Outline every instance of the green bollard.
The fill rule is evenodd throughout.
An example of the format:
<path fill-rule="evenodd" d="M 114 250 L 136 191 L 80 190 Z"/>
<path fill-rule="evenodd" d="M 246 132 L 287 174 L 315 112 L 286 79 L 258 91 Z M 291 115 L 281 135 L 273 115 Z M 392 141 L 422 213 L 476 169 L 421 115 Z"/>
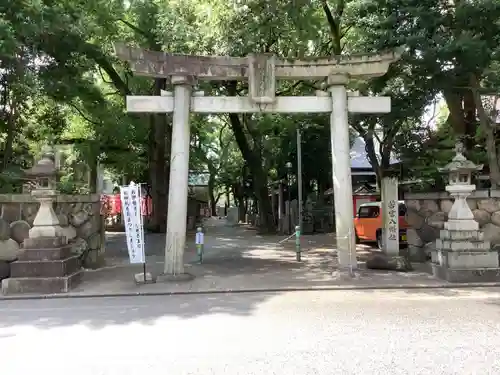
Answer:
<path fill-rule="evenodd" d="M 299 263 L 301 260 L 301 253 L 300 234 L 300 226 L 296 226 L 295 229 L 295 234 L 296 240 L 295 238 L 296 250 L 296 259 Z"/>
<path fill-rule="evenodd" d="M 196 240 L 196 248 L 197 252 L 198 260 L 200 264 L 203 262 L 204 242 L 204 234 L 201 227 L 197 227 Z"/>

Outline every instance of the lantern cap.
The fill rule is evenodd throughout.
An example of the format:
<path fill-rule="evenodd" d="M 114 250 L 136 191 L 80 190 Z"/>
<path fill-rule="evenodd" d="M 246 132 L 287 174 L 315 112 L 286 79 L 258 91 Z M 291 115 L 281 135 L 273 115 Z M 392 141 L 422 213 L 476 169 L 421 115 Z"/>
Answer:
<path fill-rule="evenodd" d="M 55 158 L 54 153 L 51 147 L 45 147 L 42 150 L 42 156 L 40 160 L 32 167 L 24 171 L 25 175 L 29 177 L 39 178 L 40 177 L 44 177 L 48 178 L 57 176 L 58 171 L 55 164 Z"/>
<path fill-rule="evenodd" d="M 477 165 L 471 161 L 466 158 L 463 154 L 464 150 L 464 146 L 462 142 L 457 142 L 455 146 L 455 151 L 456 153 L 451 162 L 444 167 L 438 170 L 443 173 L 462 172 L 471 173 L 477 171 L 483 170 L 483 165 Z"/>

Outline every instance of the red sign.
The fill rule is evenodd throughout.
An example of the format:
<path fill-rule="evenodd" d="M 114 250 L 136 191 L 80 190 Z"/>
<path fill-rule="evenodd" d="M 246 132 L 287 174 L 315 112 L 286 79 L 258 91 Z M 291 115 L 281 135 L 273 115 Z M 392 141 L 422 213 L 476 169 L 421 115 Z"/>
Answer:
<path fill-rule="evenodd" d="M 115 216 L 121 214 L 121 199 L 120 194 L 116 194 L 112 195 L 101 195 L 101 215 L 111 216 Z M 141 212 L 143 216 L 151 216 L 152 212 L 153 204 L 151 197 L 143 197 L 141 204 Z"/>

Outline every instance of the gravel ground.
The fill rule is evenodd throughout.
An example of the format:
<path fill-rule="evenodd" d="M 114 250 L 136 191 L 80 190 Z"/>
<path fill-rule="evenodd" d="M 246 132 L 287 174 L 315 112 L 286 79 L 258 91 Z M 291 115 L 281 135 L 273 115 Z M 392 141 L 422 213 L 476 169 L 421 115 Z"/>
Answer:
<path fill-rule="evenodd" d="M 500 374 L 500 289 L 464 290 L 442 290 L 421 291 L 293 292 L 274 294 L 267 293 L 107 298 L 75 300 L 0 301 L 0 348 L 2 373 L 15 375 L 31 373 L 57 375 L 165 374 L 172 375 L 191 374 L 244 375 L 261 374 L 305 375 L 312 374 Z"/>

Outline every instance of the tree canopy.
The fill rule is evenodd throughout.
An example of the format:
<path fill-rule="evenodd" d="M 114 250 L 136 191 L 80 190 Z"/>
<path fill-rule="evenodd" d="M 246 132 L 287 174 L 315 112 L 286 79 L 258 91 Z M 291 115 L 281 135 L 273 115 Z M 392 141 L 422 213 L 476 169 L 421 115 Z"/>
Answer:
<path fill-rule="evenodd" d="M 392 112 L 385 115 L 351 115 L 352 135 L 363 137 L 370 162 L 379 179 L 391 172 L 390 159 L 393 153 L 403 162 L 403 178 L 426 181 L 439 186 L 437 167 L 449 161 L 455 139 L 463 138 L 470 159 L 487 164 L 493 189 L 500 186 L 500 169 L 497 151 L 496 112 L 500 66 L 500 3 L 496 0 L 296 0 L 292 1 L 238 0 L 133 0 L 125 1 L 11 0 L 0 5 L 0 187 L 5 192 L 18 191 L 21 171 L 33 162 L 45 142 L 69 147 L 71 156 L 64 166 L 63 190 L 68 191 L 94 191 L 98 161 L 114 178 L 146 181 L 150 184 L 155 208 L 154 226 L 164 231 L 167 206 L 171 118 L 165 115 L 126 114 L 125 95 L 157 95 L 169 85 L 165 80 L 135 77 L 126 64 L 113 55 L 113 42 L 121 42 L 156 51 L 192 54 L 245 56 L 250 53 L 272 53 L 285 58 L 313 57 L 376 52 L 404 47 L 403 57 L 385 76 L 364 82 L 352 81 L 349 88 L 365 95 L 387 95 L 392 97 Z M 320 195 L 332 185 L 329 117 L 317 115 L 232 115 L 192 116 L 191 170 L 209 173 L 209 191 L 213 209 L 220 196 L 231 195 L 240 207 L 247 196 L 253 197 L 258 204 L 263 229 L 272 230 L 272 215 L 268 189 L 269 183 L 286 177 L 286 162 L 297 163 L 296 128 L 302 131 L 304 193 Z M 322 82 L 278 82 L 278 95 L 314 95 L 314 91 L 323 88 Z M 228 82 L 199 85 L 208 94 L 247 95 L 247 84 Z"/>

